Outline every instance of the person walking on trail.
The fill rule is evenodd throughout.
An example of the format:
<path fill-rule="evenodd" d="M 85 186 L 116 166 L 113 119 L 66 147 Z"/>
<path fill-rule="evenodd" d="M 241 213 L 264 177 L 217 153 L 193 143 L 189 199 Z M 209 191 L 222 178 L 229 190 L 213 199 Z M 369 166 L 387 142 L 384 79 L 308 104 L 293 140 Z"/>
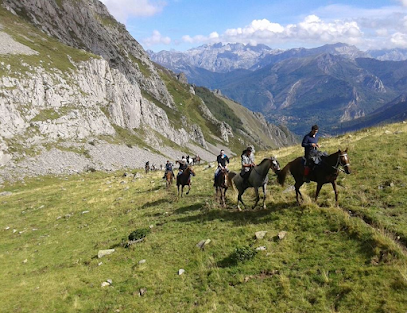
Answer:
<path fill-rule="evenodd" d="M 215 187 L 216 178 L 219 173 L 222 169 L 226 169 L 226 171 L 230 171 L 227 168 L 227 164 L 229 164 L 229 159 L 225 153 L 223 149 L 222 149 L 217 157 L 217 162 L 218 166 L 216 170 L 215 169 L 214 180 L 214 185 Z"/>
<path fill-rule="evenodd" d="M 314 163 L 311 157 L 312 153 L 320 147 L 318 143 L 319 136 L 317 135 L 318 131 L 319 130 L 318 125 L 313 125 L 310 132 L 304 136 L 303 140 L 302 141 L 302 147 L 304 147 L 304 156 L 305 160 L 304 169 L 304 180 L 308 183 L 310 182 L 309 175 L 314 164 Z"/>
<path fill-rule="evenodd" d="M 248 184 L 248 179 L 250 175 L 250 173 L 252 169 L 255 165 L 254 158 L 254 154 L 252 153 L 253 149 L 249 146 L 243 152 L 241 156 L 241 162 L 242 166 L 241 175 L 243 179 L 244 184 Z"/>

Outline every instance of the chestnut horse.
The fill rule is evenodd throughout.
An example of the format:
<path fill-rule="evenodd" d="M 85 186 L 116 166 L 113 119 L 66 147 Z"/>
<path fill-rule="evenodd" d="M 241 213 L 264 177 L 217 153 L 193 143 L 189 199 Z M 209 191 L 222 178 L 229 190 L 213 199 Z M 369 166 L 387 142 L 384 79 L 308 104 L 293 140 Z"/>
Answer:
<path fill-rule="evenodd" d="M 197 155 L 196 157 L 192 158 L 193 162 L 193 165 L 198 164 L 200 164 L 201 158 Z"/>
<path fill-rule="evenodd" d="M 215 178 L 215 183 L 216 197 L 220 202 L 220 203 L 224 208 L 226 206 L 225 202 L 225 198 L 226 192 L 229 186 L 231 186 L 231 182 L 229 179 L 228 175 L 228 171 L 224 168 L 223 168 L 219 171 L 218 175 Z"/>
<path fill-rule="evenodd" d="M 335 194 L 335 199 L 336 207 L 338 204 L 338 195 L 336 181 L 340 170 L 347 174 L 351 173 L 347 149 L 343 151 L 339 150 L 333 154 L 323 157 L 321 161 L 309 175 L 310 180 L 317 182 L 317 186 L 315 196 L 315 200 L 316 202 L 322 186 L 327 183 L 331 183 Z M 303 178 L 304 170 L 303 157 L 299 157 L 288 163 L 278 174 L 278 181 L 283 187 L 288 171 L 290 171 L 295 180 L 295 187 L 297 204 L 300 206 L 299 195 L 303 201 L 302 195 L 299 189 L 304 184 Z M 343 171 L 340 167 L 344 167 Z"/>
<path fill-rule="evenodd" d="M 173 171 L 167 171 L 165 174 L 166 184 L 166 188 L 169 189 L 172 184 L 173 179 L 174 175 Z"/>
<path fill-rule="evenodd" d="M 183 190 L 185 185 L 187 185 L 189 189 L 188 190 L 186 193 L 188 195 L 190 191 L 191 187 L 191 182 L 190 175 L 195 176 L 195 172 L 193 170 L 189 165 L 181 174 L 178 174 L 176 180 L 178 192 L 178 197 L 180 193 L 180 185 L 181 187 L 181 197 L 183 197 Z"/>

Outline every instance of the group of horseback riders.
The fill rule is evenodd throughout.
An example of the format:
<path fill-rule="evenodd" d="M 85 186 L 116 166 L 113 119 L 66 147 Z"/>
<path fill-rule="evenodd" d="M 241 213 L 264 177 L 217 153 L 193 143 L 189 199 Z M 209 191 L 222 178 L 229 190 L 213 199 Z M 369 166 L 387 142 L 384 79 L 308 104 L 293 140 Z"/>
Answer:
<path fill-rule="evenodd" d="M 319 129 L 318 125 L 313 125 L 310 132 L 303 137 L 302 143 L 302 147 L 304 147 L 304 181 L 308 183 L 310 182 L 309 176 L 314 166 L 318 164 L 320 159 L 321 155 L 325 155 L 317 150 L 320 147 L 318 143 L 319 136 L 317 134 Z M 242 166 L 240 175 L 242 176 L 244 183 L 248 184 L 247 183 L 252 168 L 256 165 L 253 150 L 253 148 L 249 146 L 242 152 L 241 157 L 241 166 Z M 217 157 L 217 162 L 218 166 L 215 172 L 214 179 L 214 187 L 216 182 L 216 178 L 222 169 L 229 171 L 227 168 L 227 164 L 229 163 L 229 158 L 225 155 L 224 150 L 221 150 L 219 155 Z"/>
<path fill-rule="evenodd" d="M 182 155 L 181 160 L 177 161 L 178 164 L 179 162 L 178 175 L 182 174 L 183 171 L 187 169 L 187 167 L 193 163 L 193 159 L 188 155 L 186 157 Z M 167 173 L 170 172 L 172 173 L 173 177 L 175 176 L 173 172 L 173 166 L 175 165 L 168 160 L 167 160 L 165 165 L 165 169 L 164 176 L 161 178 L 165 179 Z"/>
<path fill-rule="evenodd" d="M 313 125 L 310 132 L 304 136 L 302 143 L 302 147 L 304 147 L 304 182 L 310 182 L 309 176 L 312 169 L 319 162 L 321 154 L 316 150 L 319 148 L 318 139 L 319 139 L 318 132 L 318 125 Z M 241 166 L 242 166 L 240 175 L 242 176 L 244 182 L 247 183 L 252 168 L 256 165 L 253 150 L 253 148 L 249 146 L 241 153 Z M 216 159 L 217 165 L 214 175 L 214 185 L 215 187 L 217 177 L 222 170 L 229 172 L 228 165 L 230 161 L 224 150 L 222 149 Z M 192 162 L 190 156 L 182 156 L 181 160 L 176 162 L 179 163 L 178 174 L 179 176 Z M 174 164 L 167 160 L 163 179 L 165 179 L 167 173 L 171 172 L 174 178 L 173 168 Z"/>

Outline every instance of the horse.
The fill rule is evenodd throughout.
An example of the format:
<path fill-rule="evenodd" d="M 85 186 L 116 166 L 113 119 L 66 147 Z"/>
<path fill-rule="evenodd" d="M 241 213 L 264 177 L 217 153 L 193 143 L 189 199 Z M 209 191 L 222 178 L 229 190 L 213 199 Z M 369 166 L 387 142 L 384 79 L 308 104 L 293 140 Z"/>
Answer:
<path fill-rule="evenodd" d="M 193 174 L 191 175 L 195 176 L 195 172 L 193 170 L 189 165 L 181 174 L 178 174 L 176 180 L 178 192 L 178 196 L 179 198 L 180 190 L 180 185 L 181 187 L 181 197 L 183 197 L 183 190 L 185 185 L 188 185 L 189 189 L 186 193 L 187 196 L 189 194 L 191 187 L 190 175 Z"/>
<path fill-rule="evenodd" d="M 145 165 L 145 174 L 147 174 L 149 172 L 150 168 L 149 162 L 148 161 Z"/>
<path fill-rule="evenodd" d="M 195 165 L 196 164 L 200 164 L 201 158 L 197 155 L 196 157 L 192 158 L 193 162 L 192 164 Z"/>
<path fill-rule="evenodd" d="M 174 175 L 175 174 L 171 171 L 168 171 L 165 173 L 166 185 L 167 190 L 172 184 L 173 179 Z"/>
<path fill-rule="evenodd" d="M 238 190 L 238 197 L 237 202 L 238 210 L 241 211 L 239 203 L 241 202 L 245 208 L 246 206 L 241 198 L 243 194 L 247 188 L 252 187 L 254 188 L 256 196 L 256 201 L 252 208 L 253 209 L 256 207 L 260 199 L 258 188 L 262 186 L 263 194 L 263 206 L 264 210 L 266 207 L 265 203 L 266 199 L 266 187 L 268 180 L 268 173 L 271 167 L 275 173 L 280 170 L 280 165 L 275 157 L 271 157 L 263 159 L 259 165 L 254 166 L 249 175 L 248 182 L 250 184 L 245 184 L 243 178 L 239 175 L 234 172 L 230 172 L 228 175 L 229 180 L 233 180 L 234 184 Z"/>
<path fill-rule="evenodd" d="M 220 204 L 224 207 L 226 206 L 225 202 L 225 198 L 226 192 L 229 186 L 231 186 L 231 181 L 229 180 L 228 171 L 224 168 L 222 168 L 219 172 L 217 176 L 215 178 L 215 183 L 216 197 L 220 202 Z"/>
<path fill-rule="evenodd" d="M 315 196 L 315 202 L 316 202 L 320 191 L 323 185 L 327 183 L 331 183 L 335 194 L 335 202 L 338 207 L 338 195 L 336 181 L 340 170 L 345 172 L 347 175 L 351 173 L 348 155 L 347 154 L 347 149 L 343 151 L 340 150 L 330 155 L 323 157 L 321 161 L 309 175 L 310 180 L 317 182 L 317 186 Z M 299 157 L 288 163 L 278 174 L 278 181 L 283 187 L 288 171 L 290 171 L 295 180 L 295 187 L 297 204 L 300 206 L 299 195 L 303 201 L 302 195 L 299 189 L 303 184 L 304 165 L 302 157 Z M 341 165 L 344 169 L 340 168 Z"/>

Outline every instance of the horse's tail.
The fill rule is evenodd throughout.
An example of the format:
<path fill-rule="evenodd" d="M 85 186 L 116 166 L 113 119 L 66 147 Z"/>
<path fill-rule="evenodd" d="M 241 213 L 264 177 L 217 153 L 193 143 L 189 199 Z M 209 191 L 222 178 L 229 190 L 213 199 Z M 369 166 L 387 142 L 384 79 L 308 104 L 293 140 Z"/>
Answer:
<path fill-rule="evenodd" d="M 289 162 L 281 171 L 277 172 L 277 179 L 278 183 L 282 186 L 284 186 L 285 181 L 287 174 L 290 170 L 291 164 L 293 162 Z"/>
<path fill-rule="evenodd" d="M 227 185 L 229 188 L 230 186 L 233 191 L 234 189 L 234 187 L 232 182 L 233 178 L 237 175 L 236 174 L 235 172 L 229 172 L 227 175 Z"/>

